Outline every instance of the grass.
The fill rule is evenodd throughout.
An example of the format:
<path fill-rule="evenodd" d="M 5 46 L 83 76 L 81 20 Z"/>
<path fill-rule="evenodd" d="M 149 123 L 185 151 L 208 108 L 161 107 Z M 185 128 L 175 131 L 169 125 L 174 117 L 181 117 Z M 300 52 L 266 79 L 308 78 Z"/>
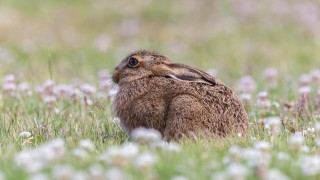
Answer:
<path fill-rule="evenodd" d="M 27 179 L 38 174 L 29 174 L 16 164 L 15 159 L 20 152 L 35 149 L 58 138 L 62 138 L 65 143 L 66 153 L 62 158 L 52 162 L 40 172 L 54 178 L 54 169 L 64 164 L 89 175 L 93 165 L 101 166 L 104 174 L 115 175 L 114 168 L 127 179 L 169 179 L 175 178 L 200 179 L 214 179 L 221 178 L 240 179 L 244 173 L 246 179 L 260 179 L 268 176 L 273 168 L 292 179 L 318 179 L 320 174 L 319 147 L 316 142 L 320 138 L 316 126 L 319 120 L 319 83 L 314 79 L 304 84 L 301 80 L 301 75 L 310 75 L 310 71 L 320 67 L 320 45 L 319 22 L 312 19 L 319 19 L 319 2 L 314 0 L 304 2 L 294 1 L 256 1 L 247 0 L 240 3 L 232 0 L 195 2 L 182 0 L 174 1 L 146 1 L 136 0 L 131 2 L 123 1 L 45 1 L 29 0 L 22 2 L 14 0 L 2 0 L 0 6 L 0 79 L 4 79 L 7 74 L 14 74 L 18 83 L 26 81 L 30 84 L 32 95 L 26 95 L 22 92 L 19 98 L 10 96 L 7 92 L 0 90 L 0 180 L 2 173 L 8 179 Z M 126 166 L 119 166 L 99 160 L 103 153 L 113 147 L 121 147 L 132 141 L 113 116 L 110 98 L 101 95 L 104 91 L 98 87 L 101 80 L 97 73 L 104 68 L 110 72 L 128 53 L 139 49 L 155 50 L 167 55 L 177 62 L 184 63 L 205 70 L 214 69 L 218 70 L 218 78 L 234 89 L 238 95 L 249 94 L 252 98 L 245 104 L 250 117 L 251 135 L 246 138 L 235 137 L 222 141 L 217 140 L 193 142 L 187 141 L 181 142 L 181 152 L 170 152 L 153 148 L 147 145 L 139 145 L 139 154 L 145 152 L 152 153 L 157 158 L 156 163 L 138 169 L 135 159 Z M 48 104 L 33 90 L 49 79 L 53 80 L 58 84 L 69 84 L 79 88 L 84 82 L 98 88 L 96 92 L 88 96 L 93 105 L 86 105 L 83 95 L 75 101 L 63 99 Z M 235 145 L 242 147 L 241 154 L 251 150 L 257 153 L 265 153 L 269 160 L 265 166 L 250 166 L 250 156 L 234 160 L 230 152 Z M 281 132 L 273 138 L 260 120 L 275 117 L 282 119 Z M 72 154 L 83 139 L 88 139 L 94 144 L 95 150 L 88 152 L 88 158 L 80 158 Z M 249 74 L 257 84 L 257 89 L 251 92 L 241 92 L 237 87 L 240 78 Z M 289 141 L 294 132 L 303 132 L 304 142 L 309 151 L 295 149 L 293 145 Z M 266 79 L 262 72 L 270 66 L 278 71 L 276 78 L 276 86 Z M 274 105 L 266 108 L 257 105 L 261 98 L 257 95 L 262 91 L 268 91 L 267 99 Z M 307 98 L 298 93 L 303 85 L 311 88 Z M 261 141 L 269 142 L 269 146 L 265 151 L 255 147 Z M 20 137 L 20 132 L 30 132 L 33 139 Z M 239 166 L 234 176 L 232 169 L 234 163 L 243 166 L 243 172 Z M 305 164 L 308 170 L 316 169 L 312 176 L 303 170 Z M 294 102 L 294 108 L 286 110 L 286 104 Z M 314 161 L 304 161 L 303 157 L 314 157 Z M 285 153 L 289 158 L 279 158 L 279 153 Z M 0 81 L 0 87 L 5 87 L 6 81 Z M 302 113 L 297 115 L 296 107 L 302 109 Z M 307 105 L 300 101 L 307 100 Z"/>

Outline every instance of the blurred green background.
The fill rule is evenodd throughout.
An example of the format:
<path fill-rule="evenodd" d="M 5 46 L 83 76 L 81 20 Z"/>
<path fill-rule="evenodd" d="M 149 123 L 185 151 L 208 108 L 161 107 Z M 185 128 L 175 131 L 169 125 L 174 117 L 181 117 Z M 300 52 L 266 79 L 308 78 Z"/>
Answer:
<path fill-rule="evenodd" d="M 35 83 L 39 83 L 50 78 L 60 82 L 69 82 L 75 79 L 89 81 L 96 78 L 98 71 L 102 69 L 112 70 L 116 64 L 130 52 L 141 49 L 155 50 L 167 55 L 177 62 L 184 63 L 206 70 L 213 68 L 219 71 L 219 78 L 228 81 L 232 81 L 243 75 L 258 75 L 264 68 L 271 67 L 279 68 L 280 74 L 290 74 L 297 76 L 314 68 L 320 68 L 320 0 L 314 0 L 221 0 L 204 0 L 200 1 L 190 0 L 120 0 L 114 1 L 106 0 L 0 0 L 0 76 L 12 73 L 17 75 L 20 79 Z"/>

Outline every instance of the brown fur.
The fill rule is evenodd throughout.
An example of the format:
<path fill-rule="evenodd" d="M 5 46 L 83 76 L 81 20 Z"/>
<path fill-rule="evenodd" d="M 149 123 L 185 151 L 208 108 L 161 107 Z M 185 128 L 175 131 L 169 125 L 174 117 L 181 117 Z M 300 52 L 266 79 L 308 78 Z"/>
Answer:
<path fill-rule="evenodd" d="M 184 65 L 175 64 L 166 57 L 159 54 L 147 51 L 138 51 L 125 58 L 115 70 L 113 76 L 114 81 L 119 84 L 119 90 L 114 101 L 115 114 L 119 117 L 123 126 L 129 134 L 134 129 L 138 127 L 154 128 L 160 131 L 167 140 L 176 139 L 183 137 L 196 137 L 200 135 L 212 137 L 224 137 L 229 134 L 236 133 L 240 133 L 245 134 L 248 130 L 248 119 L 244 108 L 240 101 L 229 87 L 215 80 L 207 74 L 194 68 Z M 139 55 L 139 66 L 135 68 L 131 68 L 126 65 L 128 60 L 133 55 Z M 192 73 L 199 73 L 195 75 Z"/>

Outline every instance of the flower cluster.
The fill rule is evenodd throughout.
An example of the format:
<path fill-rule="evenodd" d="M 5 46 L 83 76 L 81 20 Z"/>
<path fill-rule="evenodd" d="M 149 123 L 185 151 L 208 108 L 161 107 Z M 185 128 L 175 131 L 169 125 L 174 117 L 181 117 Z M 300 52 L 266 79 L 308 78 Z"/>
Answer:
<path fill-rule="evenodd" d="M 99 87 L 97 87 L 88 83 L 84 83 L 79 85 L 69 84 L 56 84 L 56 82 L 52 80 L 46 80 L 42 85 L 34 87 L 34 90 L 30 87 L 28 82 L 21 82 L 20 84 L 15 75 L 11 74 L 5 76 L 3 85 L 2 89 L 5 95 L 16 98 L 21 98 L 25 96 L 30 96 L 36 94 L 44 104 L 46 104 L 50 109 L 54 109 L 59 101 L 81 102 L 83 104 L 89 106 L 93 104 L 93 100 L 100 98 L 108 99 L 108 98 L 112 99 L 115 95 L 117 91 L 117 86 L 114 86 L 109 73 L 102 69 L 99 73 Z"/>
<path fill-rule="evenodd" d="M 63 158 L 64 157 L 66 153 L 66 149 L 64 141 L 61 139 L 56 139 L 54 140 L 38 147 L 38 148 L 30 150 L 26 150 L 21 152 L 16 155 L 15 159 L 15 163 L 22 169 L 29 173 L 35 173 L 40 171 L 48 166 L 54 161 L 56 161 Z"/>
<path fill-rule="evenodd" d="M 12 74 L 10 74 L 4 77 L 3 87 L 2 87 L 4 94 L 6 94 L 12 97 L 16 97 L 19 98 L 22 96 L 31 96 L 32 94 L 32 92 L 28 83 L 29 82 L 18 82 L 16 78 L 17 77 Z"/>
<path fill-rule="evenodd" d="M 103 152 L 96 155 L 96 147 L 90 140 L 86 139 L 79 141 L 78 147 L 71 149 L 67 148 L 63 139 L 55 139 L 34 149 L 27 149 L 22 151 L 15 156 L 15 165 L 30 175 L 31 179 L 43 178 L 47 179 L 50 176 L 55 179 L 119 179 L 124 179 L 126 175 L 124 170 L 129 167 L 134 167 L 137 171 L 145 173 L 151 170 L 153 166 L 159 162 L 159 157 L 158 153 L 161 152 L 168 154 L 178 153 L 182 150 L 179 144 L 173 142 L 169 143 L 163 141 L 159 132 L 153 129 L 147 129 L 139 128 L 134 131 L 135 137 L 133 137 L 133 142 L 127 142 L 121 145 L 115 146 L 117 145 L 110 146 Z M 87 161 L 95 155 L 98 157 L 96 162 L 88 167 L 86 171 L 80 170 L 82 171 L 77 170 L 70 164 L 63 163 L 63 159 L 70 158 L 69 154 L 74 159 L 78 161 Z M 22 132 L 20 136 L 26 138 L 31 136 L 31 134 L 27 132 Z M 45 173 L 49 169 L 52 174 L 49 175 Z M 103 162 L 101 164 L 97 162 Z"/>

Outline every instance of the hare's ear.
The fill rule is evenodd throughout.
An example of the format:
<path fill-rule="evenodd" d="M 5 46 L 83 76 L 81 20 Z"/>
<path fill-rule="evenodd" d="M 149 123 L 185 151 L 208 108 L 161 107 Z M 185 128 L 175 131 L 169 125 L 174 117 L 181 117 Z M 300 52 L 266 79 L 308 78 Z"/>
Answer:
<path fill-rule="evenodd" d="M 154 73 L 159 76 L 164 76 L 172 78 L 179 80 L 203 83 L 211 85 L 216 85 L 216 81 L 213 77 L 206 73 L 202 71 L 192 67 L 186 65 L 180 64 L 171 63 L 169 64 L 165 64 L 159 65 L 155 68 L 154 69 Z"/>

